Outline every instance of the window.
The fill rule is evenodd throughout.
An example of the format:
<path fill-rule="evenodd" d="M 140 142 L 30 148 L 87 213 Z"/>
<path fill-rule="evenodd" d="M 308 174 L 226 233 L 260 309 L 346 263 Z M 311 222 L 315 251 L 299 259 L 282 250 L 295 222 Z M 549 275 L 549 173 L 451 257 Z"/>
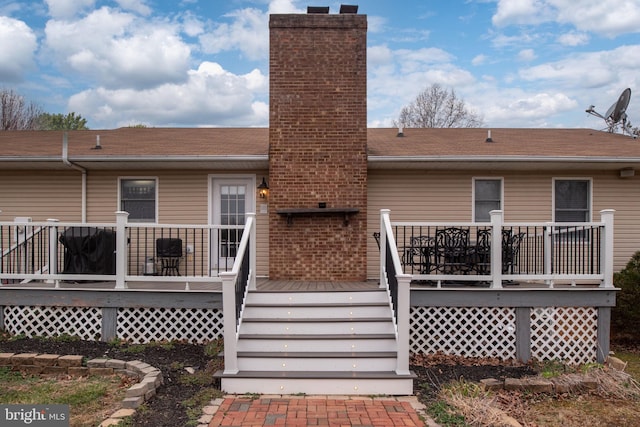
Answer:
<path fill-rule="evenodd" d="M 591 219 L 591 213 L 590 180 L 582 179 L 556 179 L 554 182 L 554 222 L 589 222 Z"/>
<path fill-rule="evenodd" d="M 128 219 L 131 222 L 156 222 L 156 179 L 120 179 L 120 210 L 130 213 Z"/>
<path fill-rule="evenodd" d="M 490 211 L 502 209 L 502 179 L 482 179 L 474 178 L 474 222 L 490 222 Z"/>

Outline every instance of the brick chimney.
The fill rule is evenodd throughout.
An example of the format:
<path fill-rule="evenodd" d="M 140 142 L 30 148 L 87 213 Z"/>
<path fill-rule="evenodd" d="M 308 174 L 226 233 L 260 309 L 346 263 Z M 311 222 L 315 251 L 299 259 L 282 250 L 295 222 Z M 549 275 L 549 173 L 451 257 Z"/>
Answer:
<path fill-rule="evenodd" d="M 269 183 L 270 261 L 270 278 L 274 280 L 359 281 L 366 279 L 367 138 L 366 87 L 366 16 L 354 14 L 308 14 L 270 15 L 270 161 Z"/>

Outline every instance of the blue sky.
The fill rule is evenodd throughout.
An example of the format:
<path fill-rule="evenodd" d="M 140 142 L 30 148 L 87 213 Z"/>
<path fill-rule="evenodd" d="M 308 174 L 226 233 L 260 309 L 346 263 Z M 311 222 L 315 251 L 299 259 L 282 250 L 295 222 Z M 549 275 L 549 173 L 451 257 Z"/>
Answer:
<path fill-rule="evenodd" d="M 330 6 L 331 13 L 337 13 L 341 4 L 329 1 L 265 0 L 194 0 L 172 1 L 148 0 L 64 0 L 22 1 L 0 0 L 0 88 L 14 90 L 52 113 L 76 112 L 86 118 L 91 129 L 113 128 L 135 124 L 164 127 L 235 126 L 268 126 L 268 18 L 270 13 L 305 13 L 307 6 Z M 640 66 L 640 0 L 413 0 L 409 1 L 365 0 L 342 2 L 359 5 L 359 13 L 368 16 L 368 121 L 370 127 L 392 127 L 400 109 L 433 82 L 451 89 L 482 117 L 486 127 L 572 127 L 605 128 L 604 121 L 584 112 L 591 103 L 603 115 L 624 89 L 630 87 L 633 93 L 627 114 L 635 127 L 640 121 Z"/>

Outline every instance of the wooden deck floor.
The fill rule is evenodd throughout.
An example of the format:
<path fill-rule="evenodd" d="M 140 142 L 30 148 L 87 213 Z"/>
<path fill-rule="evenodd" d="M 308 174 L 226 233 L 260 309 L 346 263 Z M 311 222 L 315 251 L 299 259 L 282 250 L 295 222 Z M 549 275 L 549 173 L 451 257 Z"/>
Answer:
<path fill-rule="evenodd" d="M 357 282 L 339 282 L 317 281 L 304 281 L 282 280 L 270 280 L 265 278 L 256 280 L 256 286 L 259 291 L 267 291 L 271 292 L 278 291 L 293 291 L 302 292 L 306 291 L 310 292 L 317 291 L 338 291 L 361 290 L 373 290 L 378 289 L 378 283 L 373 281 Z"/>

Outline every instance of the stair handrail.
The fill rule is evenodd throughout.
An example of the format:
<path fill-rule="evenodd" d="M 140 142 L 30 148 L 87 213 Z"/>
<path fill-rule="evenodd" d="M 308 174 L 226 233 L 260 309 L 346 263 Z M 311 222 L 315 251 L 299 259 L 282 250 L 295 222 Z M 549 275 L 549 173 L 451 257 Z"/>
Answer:
<path fill-rule="evenodd" d="M 224 374 L 238 374 L 237 344 L 239 328 L 241 321 L 247 294 L 250 289 L 255 289 L 256 248 L 255 229 L 255 213 L 248 213 L 239 247 L 231 271 L 218 273 L 222 281 L 223 306 L 224 340 Z"/>
<path fill-rule="evenodd" d="M 391 307 L 393 311 L 397 345 L 396 370 L 397 375 L 409 375 L 409 325 L 410 297 L 410 284 L 412 275 L 402 273 L 402 268 L 396 242 L 391 224 L 389 209 L 381 209 L 380 238 L 380 286 L 386 289 L 389 295 Z"/>
<path fill-rule="evenodd" d="M 29 244 L 33 242 L 37 236 L 41 234 L 44 230 L 43 227 L 39 226 L 27 225 L 30 223 L 24 223 L 20 222 L 10 226 L 15 227 L 15 237 L 13 243 L 9 245 L 9 247 L 3 250 L 0 256 L 0 273 L 5 272 L 5 264 L 4 259 L 9 257 L 20 250 L 24 250 L 25 254 L 24 263 L 26 264 L 21 267 L 28 267 L 29 258 L 25 257 L 29 250 Z M 32 264 L 31 269 L 34 273 L 40 273 L 47 270 L 48 266 L 46 265 L 41 268 L 36 269 Z M 20 266 L 8 264 L 9 272 L 13 272 L 13 269 Z M 18 232 L 19 228 L 23 228 L 23 232 Z M 30 257 L 31 261 L 33 262 L 33 257 Z M 34 250 L 32 243 L 31 250 Z"/>

